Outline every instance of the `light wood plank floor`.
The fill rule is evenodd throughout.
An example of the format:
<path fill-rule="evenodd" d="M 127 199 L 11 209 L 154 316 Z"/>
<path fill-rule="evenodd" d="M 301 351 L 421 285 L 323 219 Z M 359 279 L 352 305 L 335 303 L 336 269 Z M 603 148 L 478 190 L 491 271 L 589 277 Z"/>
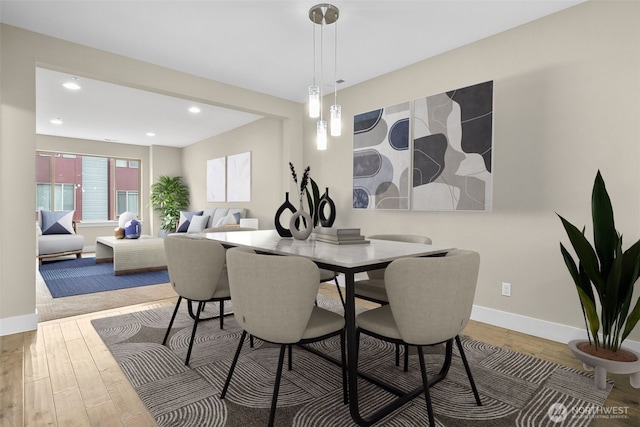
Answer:
<path fill-rule="evenodd" d="M 36 331 L 0 337 L 0 427 L 39 426 L 156 426 L 155 422 L 91 325 L 91 319 L 104 317 L 175 304 L 175 298 L 41 323 Z M 571 354 L 566 345 L 534 337 L 509 330 L 472 321 L 463 333 L 475 339 L 514 350 L 563 365 L 580 369 L 581 365 Z M 592 426 L 640 426 L 640 390 L 632 389 L 626 376 L 610 375 L 615 385 L 606 402 L 606 407 L 618 407 L 627 412 L 627 418 L 611 419 L 595 419 Z M 322 284 L 321 293 L 338 298 L 334 286 Z"/>

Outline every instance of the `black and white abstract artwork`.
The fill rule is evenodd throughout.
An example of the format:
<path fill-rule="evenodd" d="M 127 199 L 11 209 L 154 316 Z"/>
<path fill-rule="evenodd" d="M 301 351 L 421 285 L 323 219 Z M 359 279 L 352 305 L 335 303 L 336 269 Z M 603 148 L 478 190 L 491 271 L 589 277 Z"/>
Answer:
<path fill-rule="evenodd" d="M 416 210 L 447 211 L 490 211 L 492 206 L 492 186 L 493 82 L 489 81 L 471 86 L 419 99 L 414 100 L 412 185 L 411 194 L 411 209 Z"/>
<path fill-rule="evenodd" d="M 355 115 L 354 120 L 353 189 L 353 208 L 376 210 L 491 211 L 493 179 L 492 166 L 493 138 L 493 80 L 478 84 Z"/>

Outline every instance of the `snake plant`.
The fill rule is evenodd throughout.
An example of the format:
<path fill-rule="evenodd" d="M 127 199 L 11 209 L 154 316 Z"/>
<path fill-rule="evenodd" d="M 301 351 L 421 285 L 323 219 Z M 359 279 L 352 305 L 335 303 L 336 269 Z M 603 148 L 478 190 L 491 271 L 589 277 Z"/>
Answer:
<path fill-rule="evenodd" d="M 589 342 L 609 350 L 617 351 L 624 340 L 634 328 L 640 318 L 640 297 L 632 304 L 634 286 L 640 274 L 640 240 L 623 252 L 622 236 L 615 227 L 612 205 L 603 178 L 598 170 L 593 187 L 591 203 L 594 247 L 585 236 L 585 227 L 581 231 L 558 214 L 577 257 L 577 263 L 561 242 L 560 249 L 566 265 L 575 283 L 583 311 Z M 598 314 L 598 303 L 601 309 Z"/>

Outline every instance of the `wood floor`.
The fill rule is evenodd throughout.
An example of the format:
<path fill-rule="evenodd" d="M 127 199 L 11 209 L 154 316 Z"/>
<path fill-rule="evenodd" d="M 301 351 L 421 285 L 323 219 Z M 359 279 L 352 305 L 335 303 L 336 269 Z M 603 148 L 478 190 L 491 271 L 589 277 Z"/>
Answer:
<path fill-rule="evenodd" d="M 92 319 L 175 304 L 175 298 L 40 323 L 37 331 L 0 337 L 0 427 L 39 426 L 157 426 L 91 324 Z M 566 345 L 526 335 L 509 330 L 471 321 L 463 333 L 475 339 L 571 367 L 581 368 L 580 364 L 570 353 Z M 618 412 L 626 412 L 626 418 L 606 418 L 594 419 L 592 426 L 640 426 L 640 390 L 631 388 L 627 376 L 609 375 L 615 385 L 604 406 L 619 408 Z M 321 294 L 338 297 L 333 285 L 322 285 Z"/>

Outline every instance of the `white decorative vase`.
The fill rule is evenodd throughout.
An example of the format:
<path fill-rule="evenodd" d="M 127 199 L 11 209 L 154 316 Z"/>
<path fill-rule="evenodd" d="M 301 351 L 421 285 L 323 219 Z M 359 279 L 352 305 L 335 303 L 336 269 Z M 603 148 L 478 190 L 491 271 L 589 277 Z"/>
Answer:
<path fill-rule="evenodd" d="M 289 228 L 293 238 L 299 240 L 306 240 L 310 235 L 313 230 L 313 226 L 312 221 L 310 214 L 303 210 L 303 207 L 301 202 L 299 208 L 290 218 Z"/>
<path fill-rule="evenodd" d="M 585 340 L 573 340 L 568 343 L 569 348 L 575 357 L 579 359 L 583 364 L 583 368 L 589 371 L 595 370 L 595 385 L 600 389 L 606 389 L 606 384 L 607 372 L 615 374 L 630 374 L 630 385 L 635 388 L 640 388 L 640 353 L 627 348 L 623 349 L 635 355 L 637 360 L 630 362 L 613 361 L 594 356 L 583 351 L 578 348 L 578 344 L 583 343 Z"/>

